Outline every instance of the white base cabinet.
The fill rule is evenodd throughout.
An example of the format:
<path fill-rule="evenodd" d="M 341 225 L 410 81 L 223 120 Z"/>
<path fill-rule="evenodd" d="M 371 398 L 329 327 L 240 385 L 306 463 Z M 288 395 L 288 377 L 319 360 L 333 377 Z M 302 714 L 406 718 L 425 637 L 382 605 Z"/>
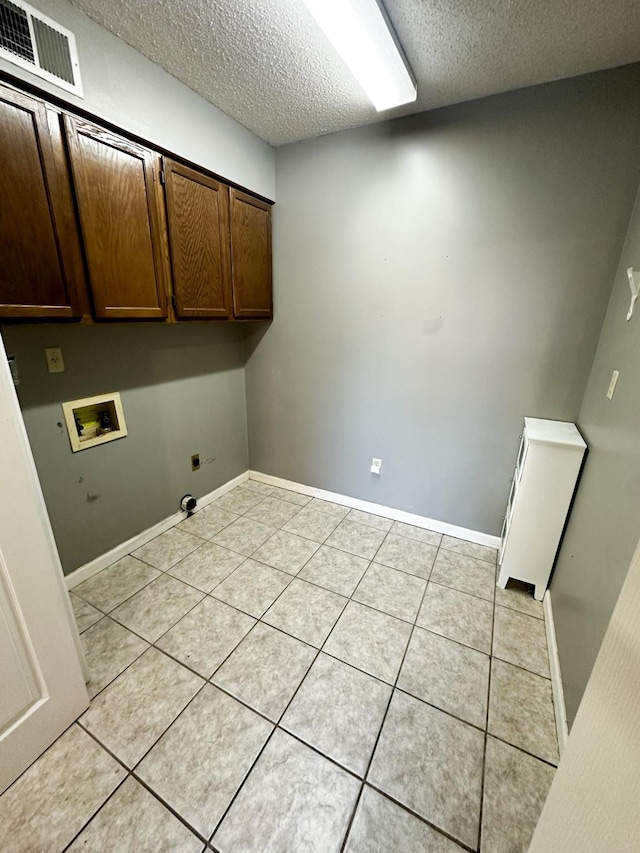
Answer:
<path fill-rule="evenodd" d="M 504 589 L 510 577 L 535 585 L 535 599 L 542 600 L 547 586 L 586 449 L 586 445 L 575 424 L 564 422 L 530 418 L 525 418 L 525 425 L 520 446 L 503 526 L 498 562 L 500 567 L 497 584 Z"/>

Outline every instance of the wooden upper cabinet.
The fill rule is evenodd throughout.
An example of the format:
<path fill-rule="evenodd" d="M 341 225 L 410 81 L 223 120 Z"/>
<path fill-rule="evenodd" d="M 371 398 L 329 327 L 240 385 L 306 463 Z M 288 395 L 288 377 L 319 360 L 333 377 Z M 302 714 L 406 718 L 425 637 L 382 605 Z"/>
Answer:
<path fill-rule="evenodd" d="M 66 115 L 65 124 L 95 316 L 102 319 L 161 319 L 167 316 L 166 271 L 160 227 L 159 156 L 148 150 L 97 126 Z"/>
<path fill-rule="evenodd" d="M 230 194 L 230 219 L 234 315 L 238 318 L 272 318 L 271 205 L 232 188 Z"/>
<path fill-rule="evenodd" d="M 69 318 L 81 315 L 77 292 L 83 285 L 83 268 L 71 191 L 64 155 L 58 114 L 53 113 L 49 116 L 42 102 L 7 88 L 0 87 L 0 318 Z"/>
<path fill-rule="evenodd" d="M 164 159 L 164 166 L 167 215 L 175 310 L 177 318 L 229 318 L 232 314 L 231 281 L 229 234 L 229 201 L 228 188 L 225 184 L 169 159 Z"/>

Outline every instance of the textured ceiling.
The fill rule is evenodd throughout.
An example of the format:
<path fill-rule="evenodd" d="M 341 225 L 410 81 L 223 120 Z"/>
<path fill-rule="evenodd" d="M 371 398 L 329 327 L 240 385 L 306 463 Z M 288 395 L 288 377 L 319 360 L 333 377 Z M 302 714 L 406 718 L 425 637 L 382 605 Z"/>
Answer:
<path fill-rule="evenodd" d="M 239 122 L 274 146 L 376 121 L 640 60 L 640 2 L 636 0 L 451 0 L 386 0 L 385 5 L 418 82 L 418 102 L 382 114 L 376 113 L 300 0 L 69 0 L 73 4 Z"/>

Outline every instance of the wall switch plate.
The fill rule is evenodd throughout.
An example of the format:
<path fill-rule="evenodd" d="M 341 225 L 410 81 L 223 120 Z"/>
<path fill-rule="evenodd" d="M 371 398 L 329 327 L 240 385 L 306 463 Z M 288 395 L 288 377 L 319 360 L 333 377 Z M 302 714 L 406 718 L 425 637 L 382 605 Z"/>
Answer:
<path fill-rule="evenodd" d="M 615 390 L 616 386 L 619 376 L 619 371 L 615 369 L 612 373 L 611 378 L 607 392 L 606 396 L 610 400 L 612 400 Z"/>
<path fill-rule="evenodd" d="M 370 470 L 372 474 L 378 475 L 381 473 L 382 459 L 376 458 L 372 458 L 371 468 Z"/>
<path fill-rule="evenodd" d="M 54 348 L 46 348 L 44 349 L 48 372 L 51 373 L 65 372 L 65 367 L 61 348 L 56 347 Z"/>

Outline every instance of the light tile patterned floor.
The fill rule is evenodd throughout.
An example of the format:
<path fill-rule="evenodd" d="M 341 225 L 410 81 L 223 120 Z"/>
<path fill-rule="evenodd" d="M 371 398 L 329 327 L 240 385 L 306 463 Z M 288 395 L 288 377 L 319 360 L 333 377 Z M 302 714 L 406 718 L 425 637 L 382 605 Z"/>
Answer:
<path fill-rule="evenodd" d="M 523 587 L 495 591 L 495 550 L 250 480 L 73 590 L 72 598 L 91 673 L 91 708 L 0 798 L 3 849 L 11 853 L 60 853 L 64 850 L 259 853 L 377 853 L 461 853 L 525 853 L 554 772 L 558 754 L 542 608 Z"/>

